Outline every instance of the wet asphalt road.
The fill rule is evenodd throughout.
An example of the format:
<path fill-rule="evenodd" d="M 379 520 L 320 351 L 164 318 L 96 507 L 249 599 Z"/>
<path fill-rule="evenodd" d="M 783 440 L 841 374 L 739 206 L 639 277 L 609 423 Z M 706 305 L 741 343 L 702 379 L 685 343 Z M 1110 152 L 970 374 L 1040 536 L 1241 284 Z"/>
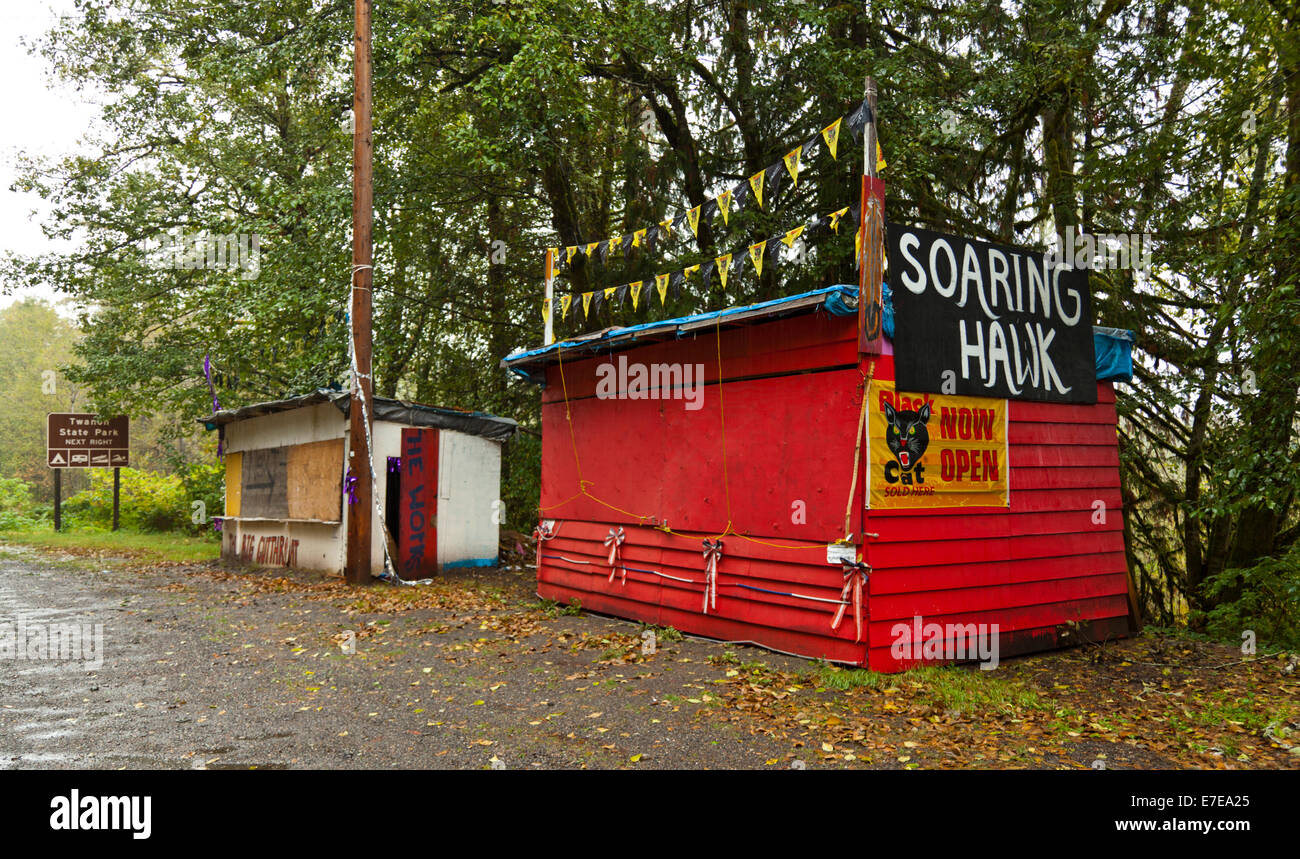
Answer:
<path fill-rule="evenodd" d="M 601 661 L 600 647 L 579 649 L 589 637 L 636 634 L 635 626 L 599 616 L 541 616 L 522 573 L 496 612 L 475 605 L 381 613 L 356 613 L 344 602 L 294 590 L 266 590 L 267 574 L 228 574 L 211 567 L 142 564 L 121 559 L 50 558 L 19 547 L 0 545 L 0 625 L 22 619 L 30 632 L 47 623 L 103 625 L 103 665 L 92 669 L 79 660 L 35 661 L 0 658 L 0 769 L 25 768 L 567 768 L 589 767 L 762 768 L 791 747 L 694 714 L 725 670 L 709 661 L 725 651 L 721 644 L 692 640 L 677 642 L 640 664 Z M 347 630 L 362 630 L 354 655 L 342 654 L 336 636 Z"/>

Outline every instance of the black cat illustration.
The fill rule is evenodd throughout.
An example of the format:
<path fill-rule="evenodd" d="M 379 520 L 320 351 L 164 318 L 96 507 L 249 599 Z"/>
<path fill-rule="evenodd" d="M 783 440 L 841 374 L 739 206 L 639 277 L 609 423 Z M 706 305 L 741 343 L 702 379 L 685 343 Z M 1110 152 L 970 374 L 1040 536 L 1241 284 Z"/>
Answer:
<path fill-rule="evenodd" d="M 920 460 L 928 445 L 928 434 L 927 423 L 931 413 L 930 404 L 926 403 L 917 411 L 897 411 L 887 402 L 884 406 L 887 421 L 886 434 L 886 443 L 904 471 L 910 471 Z"/>

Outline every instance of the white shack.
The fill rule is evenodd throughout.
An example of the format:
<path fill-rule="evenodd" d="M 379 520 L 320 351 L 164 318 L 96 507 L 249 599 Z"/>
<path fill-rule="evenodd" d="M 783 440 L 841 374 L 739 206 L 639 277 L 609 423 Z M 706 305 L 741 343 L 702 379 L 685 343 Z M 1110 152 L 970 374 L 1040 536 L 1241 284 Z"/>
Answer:
<path fill-rule="evenodd" d="M 307 395 L 217 412 L 199 421 L 221 433 L 226 467 L 225 515 L 222 519 L 222 557 L 252 564 L 310 569 L 342 575 L 345 560 L 347 517 L 358 509 L 349 499 L 348 393 L 322 389 Z M 375 498 L 383 503 L 385 521 L 399 553 L 395 561 L 402 579 L 422 578 L 446 567 L 495 565 L 498 553 L 499 497 L 501 444 L 513 436 L 518 426 L 512 419 L 375 397 L 372 436 L 375 453 Z M 384 568 L 384 534 L 378 511 L 373 509 L 372 569 L 377 573 Z M 366 467 L 359 456 L 355 468 Z"/>

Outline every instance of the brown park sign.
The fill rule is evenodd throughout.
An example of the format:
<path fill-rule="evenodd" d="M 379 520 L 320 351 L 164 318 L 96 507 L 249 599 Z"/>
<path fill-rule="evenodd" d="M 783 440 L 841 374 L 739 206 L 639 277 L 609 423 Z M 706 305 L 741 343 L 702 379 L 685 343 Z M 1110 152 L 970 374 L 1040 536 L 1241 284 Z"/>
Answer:
<path fill-rule="evenodd" d="M 47 463 L 50 468 L 129 467 L 129 417 L 121 417 L 102 419 L 92 414 L 66 413 L 52 413 L 48 415 L 47 448 Z"/>

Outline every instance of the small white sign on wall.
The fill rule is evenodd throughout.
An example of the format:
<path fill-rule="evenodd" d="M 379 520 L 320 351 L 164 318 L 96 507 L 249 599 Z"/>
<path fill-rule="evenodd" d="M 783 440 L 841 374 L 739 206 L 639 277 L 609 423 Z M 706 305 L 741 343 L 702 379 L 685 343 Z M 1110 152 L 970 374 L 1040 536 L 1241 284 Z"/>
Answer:
<path fill-rule="evenodd" d="M 856 562 L 857 558 L 857 548 L 856 544 L 838 543 L 827 544 L 827 564 L 837 565 L 846 562 Z"/>

